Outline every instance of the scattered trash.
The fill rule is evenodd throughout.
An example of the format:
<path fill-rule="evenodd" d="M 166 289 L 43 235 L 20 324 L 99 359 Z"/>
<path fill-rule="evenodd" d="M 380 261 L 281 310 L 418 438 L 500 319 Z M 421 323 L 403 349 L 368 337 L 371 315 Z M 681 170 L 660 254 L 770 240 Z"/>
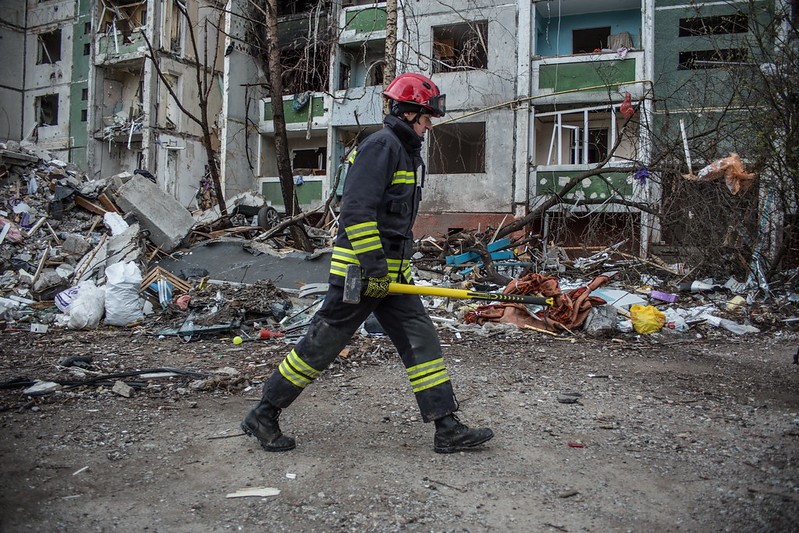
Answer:
<path fill-rule="evenodd" d="M 30 396 L 42 396 L 50 394 L 62 388 L 58 383 L 47 381 L 36 381 L 33 385 L 23 390 L 23 394 Z"/>
<path fill-rule="evenodd" d="M 260 497 L 267 497 L 279 495 L 281 491 L 279 489 L 270 487 L 266 487 L 262 488 L 249 488 L 241 489 L 235 492 L 226 494 L 226 498 Z"/>
<path fill-rule="evenodd" d="M 632 305 L 630 309 L 630 314 L 633 327 L 637 333 L 644 334 L 650 334 L 658 331 L 663 327 L 666 322 L 666 315 L 653 306 Z"/>

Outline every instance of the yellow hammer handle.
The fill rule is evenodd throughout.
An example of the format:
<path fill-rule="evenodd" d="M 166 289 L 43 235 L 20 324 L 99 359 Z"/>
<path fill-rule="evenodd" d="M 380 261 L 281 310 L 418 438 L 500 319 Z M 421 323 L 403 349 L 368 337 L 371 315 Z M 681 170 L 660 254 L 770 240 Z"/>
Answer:
<path fill-rule="evenodd" d="M 458 289 L 423 286 L 395 283 L 389 283 L 389 293 L 394 294 L 412 294 L 452 298 L 486 300 L 524 303 L 554 306 L 554 298 L 548 298 L 520 295 L 480 292 Z"/>

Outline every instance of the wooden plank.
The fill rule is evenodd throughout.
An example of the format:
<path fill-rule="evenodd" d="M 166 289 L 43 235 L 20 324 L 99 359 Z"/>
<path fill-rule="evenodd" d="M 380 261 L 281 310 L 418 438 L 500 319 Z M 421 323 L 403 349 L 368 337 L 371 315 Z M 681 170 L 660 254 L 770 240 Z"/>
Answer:
<path fill-rule="evenodd" d="M 97 204 L 93 203 L 86 199 L 82 197 L 75 195 L 75 203 L 79 206 L 86 210 L 91 212 L 102 216 L 108 211 L 103 207 Z"/>
<path fill-rule="evenodd" d="M 119 211 L 115 205 L 105 193 L 98 195 L 97 199 L 100 203 L 106 210 L 110 212 L 119 213 Z"/>

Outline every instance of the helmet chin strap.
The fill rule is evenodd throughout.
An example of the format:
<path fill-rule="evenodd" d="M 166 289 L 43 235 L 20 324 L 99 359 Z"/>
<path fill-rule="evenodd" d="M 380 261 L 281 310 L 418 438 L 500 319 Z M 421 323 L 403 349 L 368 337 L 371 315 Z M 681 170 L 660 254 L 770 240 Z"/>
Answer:
<path fill-rule="evenodd" d="M 416 112 L 414 117 L 413 120 L 408 121 L 404 114 L 403 115 L 402 120 L 410 125 L 418 124 L 423 113 L 419 112 Z"/>

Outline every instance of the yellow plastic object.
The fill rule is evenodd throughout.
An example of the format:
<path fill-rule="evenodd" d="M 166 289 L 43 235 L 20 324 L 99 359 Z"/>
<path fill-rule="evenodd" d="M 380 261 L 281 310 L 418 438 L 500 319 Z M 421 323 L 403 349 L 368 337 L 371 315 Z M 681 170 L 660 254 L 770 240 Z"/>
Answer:
<path fill-rule="evenodd" d="M 241 344 L 243 342 L 243 338 L 240 336 L 235 336 L 232 342 L 237 345 Z"/>
<path fill-rule="evenodd" d="M 662 328 L 666 321 L 665 314 L 653 306 L 631 305 L 630 310 L 631 320 L 635 331 L 641 334 L 650 334 L 658 331 Z"/>

